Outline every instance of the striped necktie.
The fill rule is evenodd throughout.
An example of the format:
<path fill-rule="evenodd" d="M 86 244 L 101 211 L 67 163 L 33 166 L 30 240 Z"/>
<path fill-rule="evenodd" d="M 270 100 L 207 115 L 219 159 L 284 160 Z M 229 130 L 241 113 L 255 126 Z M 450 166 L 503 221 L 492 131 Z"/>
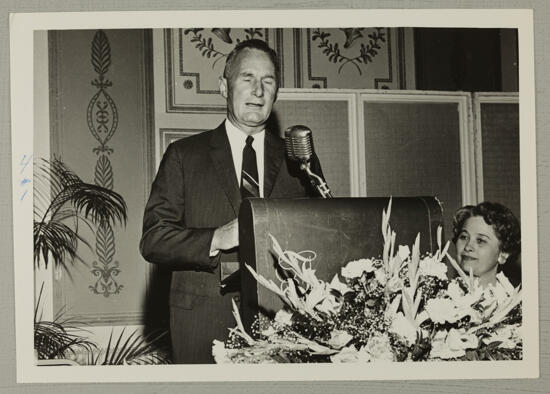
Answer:
<path fill-rule="evenodd" d="M 259 191 L 258 172 L 256 158 L 256 154 L 252 146 L 254 139 L 252 136 L 248 136 L 246 140 L 246 144 L 243 150 L 243 155 L 241 177 L 241 185 L 240 190 L 242 199 L 249 197 L 259 197 L 260 195 Z"/>

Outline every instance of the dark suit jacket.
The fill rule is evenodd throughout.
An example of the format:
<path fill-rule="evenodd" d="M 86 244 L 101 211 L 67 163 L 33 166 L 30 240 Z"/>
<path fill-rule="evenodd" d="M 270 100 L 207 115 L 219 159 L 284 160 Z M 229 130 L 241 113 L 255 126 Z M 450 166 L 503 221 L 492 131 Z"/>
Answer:
<path fill-rule="evenodd" d="M 145 211 L 140 251 L 146 260 L 153 263 L 169 265 L 173 270 L 170 294 L 171 318 L 171 332 L 175 361 L 189 363 L 207 363 L 212 361 L 211 348 L 213 339 L 225 339 L 229 328 L 235 325 L 231 310 L 231 294 L 223 296 L 220 292 L 220 261 L 238 261 L 238 251 L 223 252 L 213 258 L 208 255 L 214 230 L 238 216 L 241 197 L 225 127 L 223 122 L 218 128 L 174 142 L 167 148 L 157 173 Z M 285 160 L 283 139 L 266 131 L 264 162 L 264 198 L 293 198 L 306 196 L 304 185 L 297 177 L 290 174 Z"/>

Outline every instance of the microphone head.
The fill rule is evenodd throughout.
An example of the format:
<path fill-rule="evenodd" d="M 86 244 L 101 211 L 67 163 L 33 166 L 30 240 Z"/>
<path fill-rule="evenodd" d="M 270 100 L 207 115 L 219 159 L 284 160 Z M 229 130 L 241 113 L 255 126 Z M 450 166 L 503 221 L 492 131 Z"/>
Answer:
<path fill-rule="evenodd" d="M 308 162 L 311 158 L 313 150 L 312 143 L 312 132 L 307 126 L 299 125 L 295 125 L 285 129 L 285 143 L 286 153 L 289 159 L 304 163 Z"/>

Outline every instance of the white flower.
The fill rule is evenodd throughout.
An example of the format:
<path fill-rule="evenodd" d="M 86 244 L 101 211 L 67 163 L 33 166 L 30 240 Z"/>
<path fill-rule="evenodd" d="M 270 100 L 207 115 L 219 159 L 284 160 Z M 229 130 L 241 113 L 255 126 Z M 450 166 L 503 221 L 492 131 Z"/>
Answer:
<path fill-rule="evenodd" d="M 402 312 L 398 312 L 394 317 L 390 328 L 390 332 L 397 334 L 400 338 L 404 339 L 404 341 L 407 345 L 411 345 L 415 343 L 417 335 L 416 331 L 416 327 L 404 316 Z"/>
<path fill-rule="evenodd" d="M 398 274 L 396 274 L 388 280 L 386 284 L 386 288 L 390 293 L 394 293 L 399 291 L 401 290 L 403 286 L 403 282 L 401 278 L 400 278 Z"/>
<path fill-rule="evenodd" d="M 478 347 L 478 338 L 475 334 L 471 333 L 467 333 L 464 329 L 451 329 L 447 337 L 446 341 L 452 349 L 470 349 Z"/>
<path fill-rule="evenodd" d="M 341 330 L 333 330 L 331 333 L 331 337 L 328 343 L 332 348 L 339 349 L 343 347 L 349 343 L 353 338 L 354 337 L 345 331 Z"/>
<path fill-rule="evenodd" d="M 325 313 L 334 315 L 334 314 L 338 313 L 342 305 L 342 303 L 337 301 L 336 297 L 332 296 L 334 295 L 329 295 L 319 304 L 316 305 L 315 308 L 317 310 Z"/>
<path fill-rule="evenodd" d="M 368 343 L 359 350 L 358 350 L 352 345 L 342 349 L 339 353 L 331 356 L 331 361 L 334 363 L 348 363 L 352 362 L 357 363 L 363 362 L 363 363 L 376 361 L 381 362 L 395 361 L 393 353 L 390 344 L 389 338 L 383 334 L 378 334 L 369 338 Z"/>
<path fill-rule="evenodd" d="M 385 334 L 378 334 L 370 337 L 367 343 L 361 350 L 367 352 L 370 356 L 370 361 L 395 361 L 393 352 L 390 343 L 388 336 Z"/>
<path fill-rule="evenodd" d="M 497 282 L 509 296 L 513 294 L 514 292 L 514 288 L 513 286 L 503 272 L 499 272 L 496 276 Z"/>
<path fill-rule="evenodd" d="M 409 256 L 410 254 L 410 250 L 408 246 L 399 245 L 398 247 L 398 251 L 397 253 L 401 261 L 405 261 Z"/>
<path fill-rule="evenodd" d="M 458 318 L 455 304 L 452 299 L 446 298 L 436 298 L 434 299 L 430 299 L 426 302 L 425 309 L 428 314 L 430 318 L 433 322 L 442 324 L 446 322 L 454 323 Z"/>
<path fill-rule="evenodd" d="M 452 329 L 448 332 L 444 330 L 437 332 L 432 341 L 432 348 L 430 352 L 430 357 L 435 358 L 448 359 L 461 357 L 465 355 L 465 349 L 477 348 L 478 342 L 478 337 L 474 334 L 468 334 L 462 329 L 458 330 Z"/>
<path fill-rule="evenodd" d="M 490 337 L 483 338 L 483 342 L 487 344 L 498 341 L 502 343 L 498 345 L 501 348 L 506 348 L 511 349 L 515 348 L 518 344 L 522 342 L 521 333 L 521 327 L 518 325 L 506 325 L 497 329 L 492 333 Z"/>
<path fill-rule="evenodd" d="M 302 265 L 302 270 L 301 275 L 302 279 L 311 286 L 314 287 L 319 283 L 319 279 L 317 278 L 315 274 L 316 270 L 306 267 L 306 263 Z"/>
<path fill-rule="evenodd" d="M 277 330 L 271 325 L 269 325 L 269 326 L 261 331 L 261 334 L 266 337 L 270 337 L 276 334 L 277 332 Z"/>
<path fill-rule="evenodd" d="M 500 271 L 496 276 L 497 280 L 494 284 L 490 284 L 484 289 L 483 294 L 487 301 L 487 303 L 491 303 L 495 302 L 501 305 L 505 303 L 514 292 L 514 288 L 513 287 L 506 276 Z"/>
<path fill-rule="evenodd" d="M 288 326 L 292 324 L 292 319 L 293 313 L 290 312 L 285 309 L 280 309 L 276 314 L 274 318 L 274 321 L 282 326 Z"/>
<path fill-rule="evenodd" d="M 308 310 L 312 310 L 315 306 L 323 301 L 326 297 L 330 295 L 330 294 L 324 285 L 319 285 L 312 288 L 310 292 L 306 295 L 305 300 L 306 306 Z"/>
<path fill-rule="evenodd" d="M 483 297 L 483 289 L 480 287 L 474 287 L 469 293 L 464 292 L 455 279 L 448 285 L 447 293 L 455 304 L 457 319 L 460 319 L 466 316 L 470 316 L 470 321 L 473 323 L 481 323 L 482 317 L 480 313 L 471 307 Z"/>
<path fill-rule="evenodd" d="M 214 359 L 217 364 L 229 363 L 232 361 L 227 357 L 227 353 L 226 351 L 224 342 L 216 340 L 214 340 L 213 343 L 212 350 L 212 354 L 214 358 Z"/>
<path fill-rule="evenodd" d="M 448 333 L 444 330 L 440 331 L 437 331 L 432 339 L 431 344 L 431 348 L 429 357 L 434 358 L 449 359 L 455 357 L 455 355 L 449 348 L 445 341 L 447 334 Z"/>
<path fill-rule="evenodd" d="M 453 299 L 458 299 L 464 296 L 465 293 L 460 286 L 456 280 L 454 280 L 449 283 L 446 293 Z"/>
<path fill-rule="evenodd" d="M 346 266 L 341 268 L 341 275 L 345 278 L 351 279 L 360 277 L 366 272 L 371 272 L 375 270 L 374 264 L 372 259 L 359 259 L 361 260 L 356 260 L 349 262 Z"/>
<path fill-rule="evenodd" d="M 427 276 L 431 276 L 436 277 L 442 280 L 447 280 L 447 265 L 432 257 L 426 257 L 420 261 L 419 267 L 421 275 Z"/>
<path fill-rule="evenodd" d="M 385 270 L 381 267 L 375 271 L 375 277 L 378 282 L 383 286 L 385 286 L 387 282 L 387 278 Z"/>
<path fill-rule="evenodd" d="M 370 361 L 371 359 L 370 355 L 366 352 L 361 350 L 362 351 L 357 350 L 354 345 L 350 345 L 350 346 L 343 348 L 339 353 L 335 354 L 330 357 L 333 363 L 356 363 L 361 362 L 365 363 Z"/>
<path fill-rule="evenodd" d="M 329 285 L 330 289 L 335 290 L 341 294 L 343 295 L 353 290 L 344 283 L 342 283 L 339 279 L 338 275 L 334 275 L 333 279 L 332 280 Z"/>

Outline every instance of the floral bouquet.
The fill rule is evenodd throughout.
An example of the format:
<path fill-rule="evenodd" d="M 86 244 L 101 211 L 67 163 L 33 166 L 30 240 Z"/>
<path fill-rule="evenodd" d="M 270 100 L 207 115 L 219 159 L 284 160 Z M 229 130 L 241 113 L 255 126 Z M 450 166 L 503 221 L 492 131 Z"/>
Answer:
<path fill-rule="evenodd" d="M 522 358 L 521 315 L 521 289 L 513 287 L 503 274 L 499 273 L 495 284 L 483 289 L 471 272 L 467 275 L 447 252 L 449 243 L 442 248 L 440 227 L 437 235 L 438 249 L 434 255 L 420 256 L 418 235 L 411 251 L 406 245 L 395 248 L 396 235 L 389 226 L 391 199 L 388 208 L 382 215 L 382 228 L 384 243 L 382 257 L 378 259 L 361 259 L 347 263 L 329 283 L 316 277 L 314 266 L 315 253 L 284 251 L 272 236 L 273 248 L 281 268 L 289 274 L 277 284 L 257 274 L 251 267 L 246 266 L 258 282 L 279 296 L 286 305 L 271 319 L 259 316 L 251 328 L 252 335 L 248 334 L 241 321 L 237 307 L 233 304 L 234 314 L 237 324 L 225 342 L 214 341 L 213 354 L 217 363 L 267 363 L 413 361 L 444 360 L 506 360 Z M 454 279 L 448 279 L 444 257 L 448 259 L 460 275 Z"/>

